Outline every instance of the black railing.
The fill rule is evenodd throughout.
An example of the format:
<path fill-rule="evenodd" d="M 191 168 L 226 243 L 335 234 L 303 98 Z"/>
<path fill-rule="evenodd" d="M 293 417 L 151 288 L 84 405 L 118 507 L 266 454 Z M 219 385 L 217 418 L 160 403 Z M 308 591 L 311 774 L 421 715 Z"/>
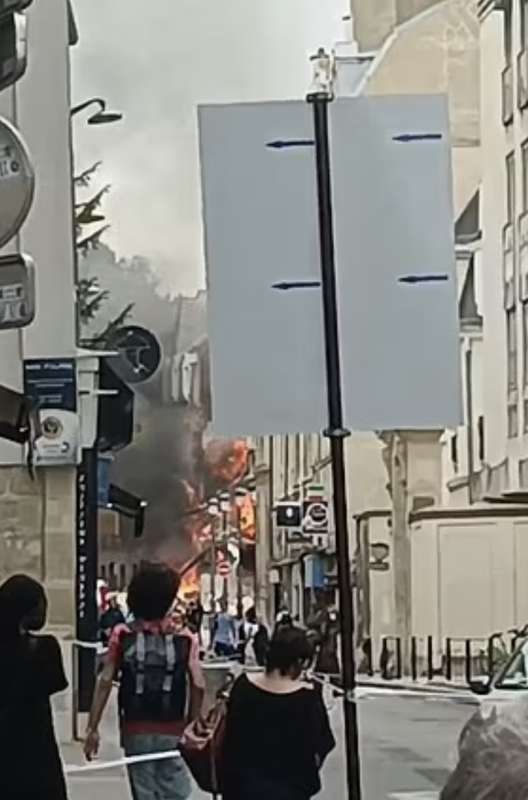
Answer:
<path fill-rule="evenodd" d="M 450 637 L 440 640 L 432 636 L 409 638 L 409 648 L 405 647 L 401 637 L 393 636 L 386 636 L 382 638 L 377 648 L 371 639 L 365 640 L 362 646 L 362 657 L 358 665 L 359 676 L 366 675 L 372 677 L 377 674 L 387 681 L 408 677 L 413 681 L 442 679 L 448 682 L 464 682 L 468 685 L 475 677 L 493 676 L 506 662 L 521 643 L 527 639 L 527 634 L 510 630 L 509 634 L 495 633 L 487 639 Z"/>

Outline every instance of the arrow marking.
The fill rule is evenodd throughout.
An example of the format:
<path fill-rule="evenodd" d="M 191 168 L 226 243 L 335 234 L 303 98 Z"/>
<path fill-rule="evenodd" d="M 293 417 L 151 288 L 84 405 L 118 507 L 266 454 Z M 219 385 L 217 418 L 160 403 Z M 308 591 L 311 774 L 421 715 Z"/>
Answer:
<path fill-rule="evenodd" d="M 315 147 L 315 140 L 308 140 L 300 139 L 298 140 L 278 140 L 266 143 L 266 147 L 273 149 L 295 148 L 300 147 Z"/>
<path fill-rule="evenodd" d="M 446 274 L 426 274 L 422 275 L 409 275 L 400 277 L 399 280 L 400 283 L 410 284 L 425 283 L 441 282 L 445 282 L 449 280 L 449 276 Z"/>
<path fill-rule="evenodd" d="M 280 290 L 285 291 L 293 289 L 312 288 L 319 288 L 321 285 L 320 281 L 307 281 L 287 282 L 286 281 L 273 284 L 271 288 Z"/>
<path fill-rule="evenodd" d="M 405 143 L 415 141 L 432 141 L 441 140 L 443 137 L 441 133 L 431 133 L 415 134 L 409 133 L 407 134 L 402 134 L 392 137 L 394 141 L 399 142 Z"/>

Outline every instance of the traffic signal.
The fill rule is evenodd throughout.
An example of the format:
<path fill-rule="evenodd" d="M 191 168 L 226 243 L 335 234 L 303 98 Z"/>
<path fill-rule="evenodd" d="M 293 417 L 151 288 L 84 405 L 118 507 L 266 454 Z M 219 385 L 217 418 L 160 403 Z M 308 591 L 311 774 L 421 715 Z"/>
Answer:
<path fill-rule="evenodd" d="M 0 91 L 10 86 L 23 76 L 27 67 L 27 20 L 23 10 L 30 5 L 31 0 L 0 0 Z"/>

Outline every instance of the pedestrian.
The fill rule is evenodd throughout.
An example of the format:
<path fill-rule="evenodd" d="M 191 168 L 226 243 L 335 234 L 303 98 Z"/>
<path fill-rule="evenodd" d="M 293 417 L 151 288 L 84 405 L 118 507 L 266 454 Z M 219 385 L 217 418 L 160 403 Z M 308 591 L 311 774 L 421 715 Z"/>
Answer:
<path fill-rule="evenodd" d="M 238 678 L 231 692 L 228 704 L 222 764 L 223 800 L 307 800 L 322 789 L 319 774 L 325 759 L 335 745 L 327 712 L 318 693 L 314 691 L 312 685 L 301 681 L 301 674 L 312 657 L 312 651 L 305 632 L 297 628 L 285 627 L 278 629 L 272 639 L 267 656 L 265 673 L 244 674 Z"/>
<path fill-rule="evenodd" d="M 113 630 L 116 626 L 125 623 L 125 618 L 119 606 L 117 594 L 110 594 L 108 597 L 108 606 L 106 610 L 101 616 L 99 622 L 100 638 L 103 644 L 107 645 Z"/>
<path fill-rule="evenodd" d="M 216 656 L 229 658 L 232 657 L 236 652 L 238 638 L 237 633 L 237 626 L 234 617 L 229 613 L 226 601 L 222 599 L 220 602 L 220 610 L 215 619 L 213 635 L 213 649 Z"/>
<path fill-rule="evenodd" d="M 188 721 L 199 716 L 204 690 L 204 682 L 199 660 L 194 656 L 190 638 L 180 632 L 170 614 L 179 586 L 179 577 L 166 565 L 142 565 L 131 582 L 128 593 L 128 604 L 134 619 L 133 623 L 116 627 L 111 636 L 105 665 L 97 683 L 84 746 L 85 755 L 89 761 L 97 754 L 100 742 L 99 725 L 111 693 L 114 680 L 119 679 L 118 701 L 122 743 L 126 756 L 142 756 L 154 753 L 177 750 L 181 736 Z M 134 800 L 186 800 L 191 791 L 189 775 L 181 757 L 139 762 L 127 766 Z"/>
<path fill-rule="evenodd" d="M 275 624 L 275 631 L 281 627 L 290 627 L 290 629 L 294 625 L 292 616 L 290 612 L 286 606 L 282 606 L 276 617 Z"/>
<path fill-rule="evenodd" d="M 258 620 L 255 607 L 250 607 L 245 614 L 244 633 L 245 639 L 244 662 L 249 661 L 260 666 L 264 665 L 266 651 L 269 640 L 267 629 Z"/>
<path fill-rule="evenodd" d="M 24 575 L 15 575 L 0 585 L 0 755 L 2 766 L 0 772 L 0 797 L 4 800 L 66 800 L 67 794 L 62 765 L 54 729 L 50 697 L 68 688 L 60 647 L 54 636 L 34 635 L 44 627 L 47 615 L 47 600 L 43 587 L 36 581 Z"/>
<path fill-rule="evenodd" d="M 200 645 L 202 642 L 202 627 L 204 615 L 204 609 L 199 598 L 195 601 L 191 601 L 189 604 L 188 621 L 189 628 L 198 635 Z"/>

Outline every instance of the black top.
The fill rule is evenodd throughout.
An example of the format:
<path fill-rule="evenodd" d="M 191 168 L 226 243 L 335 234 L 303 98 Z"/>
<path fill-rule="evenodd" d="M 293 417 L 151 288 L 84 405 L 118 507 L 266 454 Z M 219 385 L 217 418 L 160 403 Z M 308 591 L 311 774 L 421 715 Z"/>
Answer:
<path fill-rule="evenodd" d="M 68 684 L 64 672 L 61 652 L 58 642 L 51 636 L 25 636 L 13 642 L 0 642 L 0 797 L 12 800 L 66 800 L 67 796 L 62 766 L 54 732 L 50 696 L 66 689 Z"/>
<path fill-rule="evenodd" d="M 321 788 L 319 770 L 324 760 L 335 745 L 326 709 L 319 693 L 309 688 L 302 688 L 290 694 L 275 694 L 258 688 L 244 674 L 236 682 L 231 692 L 228 709 L 223 758 L 224 799 L 229 800 L 259 800 L 265 798 L 276 800 L 303 800 L 317 794 Z"/>

